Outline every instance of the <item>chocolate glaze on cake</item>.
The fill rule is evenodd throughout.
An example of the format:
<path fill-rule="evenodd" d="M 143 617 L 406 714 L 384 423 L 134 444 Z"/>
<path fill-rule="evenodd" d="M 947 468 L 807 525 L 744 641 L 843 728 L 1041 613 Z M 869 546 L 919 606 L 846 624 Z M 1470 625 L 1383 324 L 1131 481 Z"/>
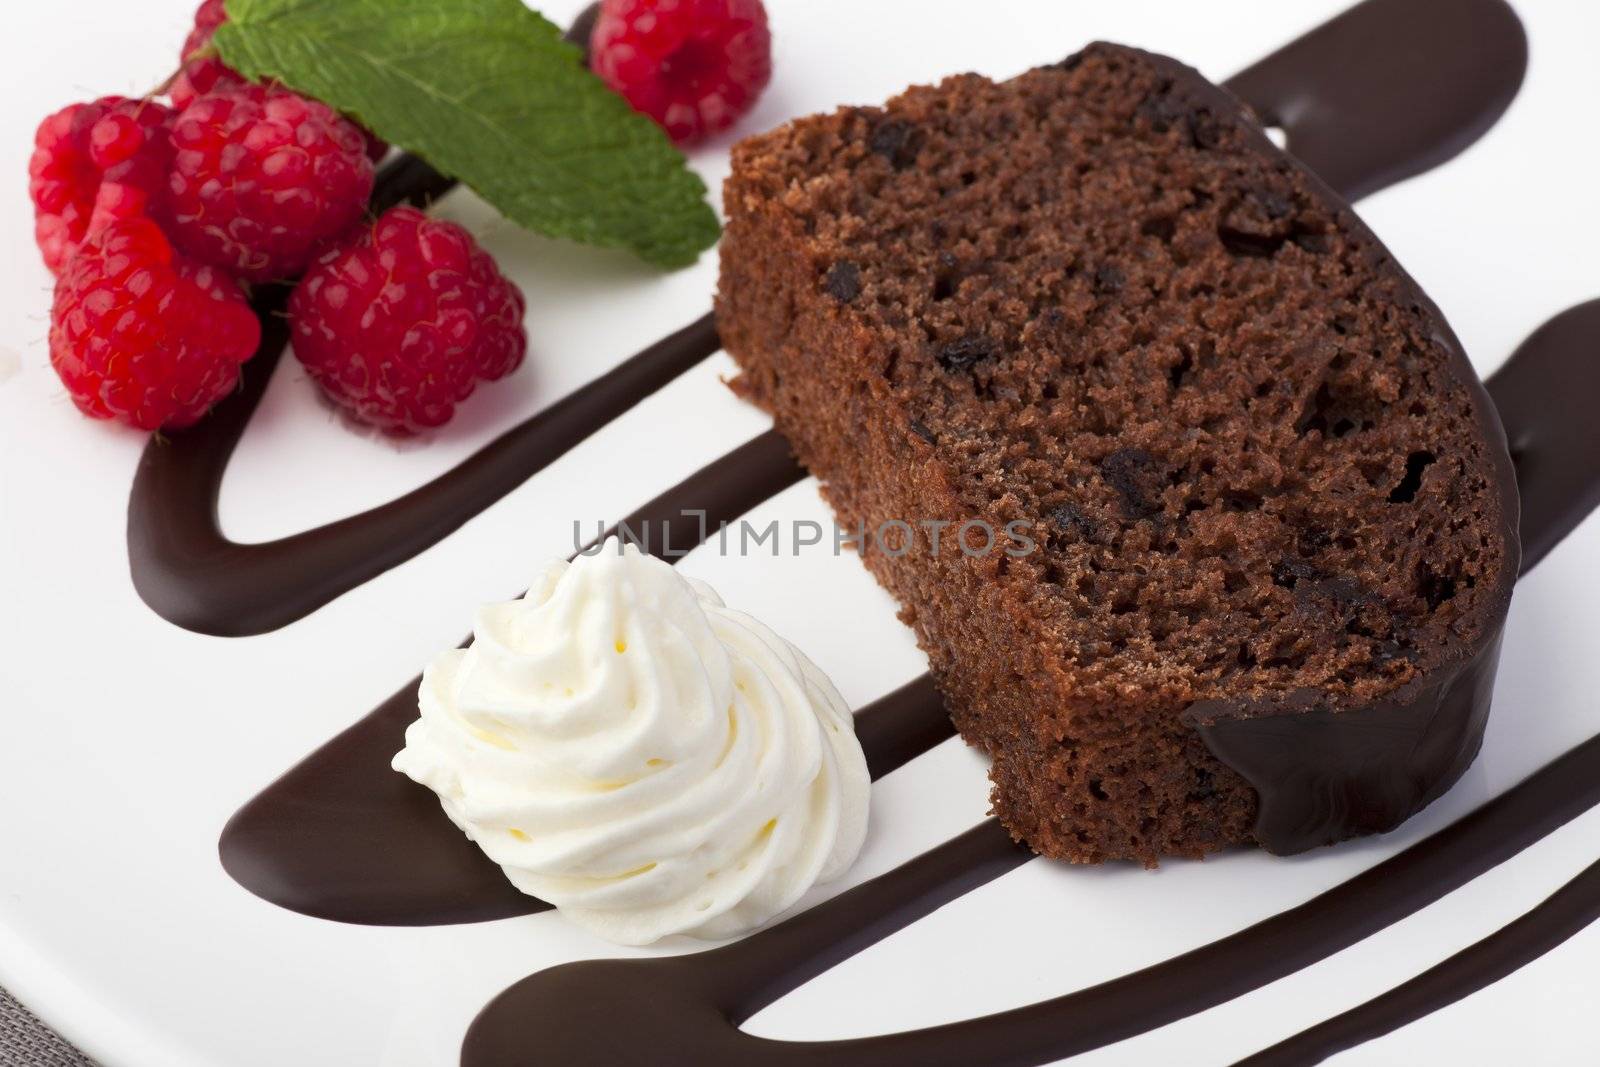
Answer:
<path fill-rule="evenodd" d="M 1103 43 L 1002 84 L 970 74 L 869 107 L 801 120 L 735 147 L 717 313 L 724 344 L 745 372 L 738 386 L 771 412 L 848 527 L 946 523 L 942 552 L 927 527 L 897 553 L 869 543 L 866 563 L 903 604 L 963 735 L 993 758 L 994 808 L 1012 833 L 1046 855 L 1086 862 L 1200 854 L 1250 839 L 1281 853 L 1393 827 L 1448 787 L 1477 754 L 1518 555 L 1516 486 L 1497 416 L 1443 318 L 1336 193 L 1273 146 L 1239 102 L 1178 62 Z M 969 523 L 1030 531 L 1034 552 L 959 552 L 956 531 Z"/>

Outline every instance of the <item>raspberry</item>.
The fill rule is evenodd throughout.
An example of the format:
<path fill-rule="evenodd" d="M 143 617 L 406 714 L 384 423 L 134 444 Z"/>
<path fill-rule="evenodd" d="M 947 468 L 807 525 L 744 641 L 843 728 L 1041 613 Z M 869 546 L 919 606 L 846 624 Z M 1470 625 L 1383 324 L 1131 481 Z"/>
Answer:
<path fill-rule="evenodd" d="M 186 59 L 193 53 L 208 45 L 216 29 L 228 19 L 223 0 L 202 0 L 194 15 L 193 27 L 186 39 L 182 52 L 182 58 Z"/>
<path fill-rule="evenodd" d="M 456 404 L 472 393 L 478 381 L 501 379 L 521 364 L 527 346 L 522 324 L 525 307 L 521 292 L 500 273 L 493 259 L 458 224 L 432 219 L 411 207 L 396 207 L 359 232 L 346 246 L 328 251 L 300 282 L 289 302 L 295 355 L 327 394 L 359 420 L 395 434 L 411 434 L 442 425 L 452 417 Z"/>
<path fill-rule="evenodd" d="M 193 56 L 186 60 L 179 75 L 172 84 L 169 93 L 175 107 L 181 111 L 201 96 L 216 92 L 244 89 L 255 84 L 224 64 L 215 54 Z M 366 157 L 374 163 L 381 161 L 388 153 L 390 146 L 370 131 L 348 119 L 360 132 Z M 279 82 L 266 83 L 281 89 Z"/>
<path fill-rule="evenodd" d="M 326 243 L 361 218 L 375 178 L 358 129 L 326 106 L 275 86 L 249 86 L 200 96 L 178 115 L 172 126 L 173 161 L 165 204 L 169 232 L 180 251 L 254 282 L 283 278 L 299 273 Z"/>
<path fill-rule="evenodd" d="M 236 90 L 253 84 L 229 67 L 215 54 L 193 55 L 185 59 L 177 77 L 172 83 L 168 92 L 175 108 L 182 111 L 201 96 L 214 92 Z"/>
<path fill-rule="evenodd" d="M 250 83 L 244 77 L 225 65 L 209 47 L 215 30 L 228 19 L 223 0 L 203 0 L 195 13 L 193 26 L 185 41 L 180 57 L 182 65 L 179 74 L 171 85 L 169 93 L 176 108 L 182 110 L 199 97 L 208 93 L 242 88 Z"/>
<path fill-rule="evenodd" d="M 255 353 L 261 328 L 239 285 L 215 268 L 199 265 L 176 254 L 156 223 L 143 217 L 113 221 L 89 238 L 57 281 L 49 338 L 50 360 L 78 407 L 91 417 L 116 419 L 142 429 L 177 428 L 192 424 L 237 384 L 240 365 Z"/>
<path fill-rule="evenodd" d="M 203 0 L 194 17 L 194 25 L 185 42 L 181 55 L 182 66 L 169 91 L 175 108 L 182 110 L 200 96 L 213 92 L 240 89 L 252 83 L 224 63 L 214 52 L 207 50 L 215 31 L 228 18 L 222 0 Z M 375 164 L 387 154 L 389 146 L 369 131 L 361 128 L 368 156 Z"/>
<path fill-rule="evenodd" d="M 172 112 L 160 104 L 117 97 L 106 97 L 93 102 L 72 105 L 46 118 L 38 128 L 29 168 L 31 198 L 35 207 L 37 244 L 49 269 L 59 275 L 75 250 L 91 232 L 116 219 L 145 215 L 161 192 L 170 158 L 169 129 Z"/>
<path fill-rule="evenodd" d="M 637 110 L 655 119 L 678 144 L 693 144 L 727 128 L 754 104 L 771 75 L 771 39 L 765 10 L 760 0 L 603 0 L 590 43 L 590 68 Z"/>

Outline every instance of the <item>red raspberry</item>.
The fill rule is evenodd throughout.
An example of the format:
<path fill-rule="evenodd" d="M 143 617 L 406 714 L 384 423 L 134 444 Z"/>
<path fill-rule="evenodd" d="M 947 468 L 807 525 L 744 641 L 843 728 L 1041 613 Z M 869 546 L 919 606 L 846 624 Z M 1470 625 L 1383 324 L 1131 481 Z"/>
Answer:
<path fill-rule="evenodd" d="M 200 0 L 200 5 L 195 10 L 195 20 L 194 29 L 189 29 L 189 37 L 184 38 L 184 53 L 181 58 L 187 58 L 211 43 L 211 35 L 216 34 L 216 27 L 227 21 L 227 8 L 222 7 L 222 0 Z"/>
<path fill-rule="evenodd" d="M 37 242 L 47 266 L 58 276 L 75 250 L 91 232 L 116 219 L 145 215 L 161 192 L 170 160 L 169 129 L 172 111 L 157 103 L 107 96 L 95 102 L 71 105 L 46 118 L 38 128 L 29 167 L 30 195 L 35 207 Z"/>
<path fill-rule="evenodd" d="M 771 40 L 766 13 L 760 0 L 603 0 L 590 43 L 590 68 L 637 110 L 656 120 L 678 144 L 693 144 L 727 128 L 754 104 L 771 75 Z"/>
<path fill-rule="evenodd" d="M 79 409 L 94 418 L 114 418 L 145 430 L 189 426 L 236 386 L 240 365 L 255 354 L 261 327 L 238 284 L 215 268 L 199 265 L 176 254 L 156 223 L 144 217 L 114 221 L 90 237 L 56 282 L 49 343 L 51 361 Z"/>
<path fill-rule="evenodd" d="M 216 29 L 227 20 L 224 0 L 202 0 L 194 15 L 193 27 L 186 39 L 182 52 L 182 58 L 186 59 L 193 53 L 208 45 Z"/>
<path fill-rule="evenodd" d="M 201 96 L 214 92 L 236 90 L 252 84 L 236 71 L 229 67 L 215 54 L 194 55 L 184 60 L 181 70 L 168 91 L 174 107 L 181 112 Z"/>
<path fill-rule="evenodd" d="M 236 71 L 229 67 L 212 50 L 196 56 L 208 48 L 216 29 L 228 19 L 222 0 L 203 0 L 194 17 L 194 26 L 186 40 L 181 54 L 182 66 L 169 91 L 175 108 L 182 110 L 200 96 L 214 92 L 243 88 L 251 83 Z M 390 146 L 362 127 L 367 155 L 374 162 L 381 160 Z"/>
<path fill-rule="evenodd" d="M 338 236 L 362 216 L 375 178 L 358 129 L 326 106 L 274 86 L 249 86 L 199 97 L 178 115 L 172 126 L 173 161 L 165 204 L 169 232 L 180 251 L 254 282 L 283 278 L 299 273 L 327 241 Z"/>
<path fill-rule="evenodd" d="M 361 421 L 395 434 L 411 434 L 442 425 L 452 417 L 456 404 L 472 393 L 478 381 L 500 379 L 520 365 L 527 346 L 522 324 L 525 307 L 521 292 L 500 273 L 493 259 L 458 224 L 432 219 L 411 207 L 396 207 L 354 236 L 350 243 L 326 253 L 298 284 L 289 301 L 294 353 L 327 394 Z"/>
<path fill-rule="evenodd" d="M 254 84 L 223 63 L 219 57 L 212 54 L 192 57 L 186 60 L 180 73 L 171 86 L 169 93 L 175 107 L 181 111 L 201 96 L 215 92 L 239 90 Z M 390 145 L 365 128 L 353 123 L 361 135 L 366 156 L 374 163 L 381 161 L 388 153 Z M 279 82 L 267 83 L 279 88 Z"/>
<path fill-rule="evenodd" d="M 228 19 L 223 0 L 203 0 L 195 13 L 193 26 L 185 41 L 180 57 L 182 67 L 169 92 L 175 107 L 181 111 L 200 96 L 213 92 L 242 88 L 249 83 L 243 76 L 227 66 L 209 47 L 215 30 Z"/>

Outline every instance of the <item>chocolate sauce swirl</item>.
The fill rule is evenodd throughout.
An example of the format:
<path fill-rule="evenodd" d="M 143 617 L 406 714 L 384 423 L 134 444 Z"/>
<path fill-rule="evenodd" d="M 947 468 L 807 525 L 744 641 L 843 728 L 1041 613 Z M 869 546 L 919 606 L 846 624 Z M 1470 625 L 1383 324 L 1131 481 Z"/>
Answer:
<path fill-rule="evenodd" d="M 525 1064 L 533 1049 L 555 1064 L 812 1064 L 833 1067 L 912 1065 L 1036 1064 L 1076 1055 L 1150 1030 L 1233 999 L 1347 948 L 1426 906 L 1507 859 L 1600 802 L 1600 741 L 1597 736 L 1456 823 L 1335 888 L 1228 937 L 1137 972 L 1048 1001 L 944 1026 L 849 1041 L 787 1042 L 755 1037 L 737 1028 L 755 1012 L 841 960 L 1025 861 L 998 824 L 989 821 L 904 865 L 770 929 L 712 951 L 670 958 L 590 961 L 551 968 L 511 986 L 486 1008 L 468 1031 L 461 1058 L 464 1067 Z M 1464 994 L 1515 953 L 1502 943 L 1445 972 L 1443 1004 Z M 1406 992 L 1398 1005 L 1364 1015 L 1353 1030 L 1406 1019 L 1413 1005 Z M 1542 917 L 1526 925 L 1524 933 L 1574 927 L 1568 900 L 1560 902 L 1549 926 Z M 1435 985 L 1413 1003 L 1422 1006 L 1442 1000 Z M 1582 901 L 1593 880 L 1585 880 L 1569 895 Z M 1306 1058 L 1279 1058 L 1263 1062 L 1305 1064 Z"/>
<path fill-rule="evenodd" d="M 857 1041 L 800 1043 L 758 1039 L 737 1029 L 752 1013 L 846 957 L 1029 859 L 992 820 L 871 882 L 741 942 L 690 957 L 572 964 L 542 972 L 506 990 L 474 1023 L 462 1051 L 465 1065 L 525 1063 L 533 1052 L 562 1063 L 1036 1063 L 1095 1048 L 1221 1003 L 1336 952 L 1445 895 L 1600 801 L 1599 737 L 1440 833 L 1313 900 L 1211 945 L 1101 986 L 983 1019 Z M 1464 0 L 1446 21 L 1424 0 L 1369 0 L 1239 75 L 1228 85 L 1287 135 L 1290 149 L 1350 197 L 1434 167 L 1461 150 L 1498 119 L 1520 84 L 1527 48 L 1515 16 L 1498 0 Z M 408 923 L 475 921 L 536 910 L 438 812 L 434 798 L 387 768 L 414 713 L 414 681 L 239 812 L 220 842 L 224 866 L 249 889 L 294 910 L 353 922 Z M 428 499 L 449 494 L 483 453 L 388 508 L 397 509 L 402 549 L 357 566 L 321 548 L 325 528 L 293 537 L 268 566 L 275 581 L 209 598 L 194 594 L 199 566 L 235 549 L 215 528 L 215 488 L 254 402 L 250 402 L 208 477 L 181 473 L 204 465 L 187 450 L 134 488 L 149 509 L 187 493 L 190 509 L 179 530 L 136 529 L 130 504 L 130 552 L 141 593 L 173 621 L 214 632 L 247 633 L 285 624 L 434 542 L 548 462 L 566 439 L 535 416 L 484 451 L 520 433 L 543 443 L 485 456 L 476 482 L 444 517 L 425 522 Z M 1523 483 L 1524 570 L 1538 560 L 1600 500 L 1600 429 L 1556 414 L 1550 396 L 1600 386 L 1600 374 L 1586 357 L 1600 328 L 1599 301 L 1569 311 L 1536 332 L 1489 387 L 1504 420 Z M 1529 916 L 1398 989 L 1262 1054 L 1261 1063 L 1301 1062 L 1399 1025 L 1534 957 L 1593 918 L 1596 875 L 1591 870 Z M 735 516 L 801 477 L 780 437 L 764 434 L 641 509 L 629 523 L 670 520 L 669 557 L 698 541 L 670 519 L 703 506 L 710 524 Z M 859 713 L 858 726 L 875 778 L 950 736 L 951 730 L 926 675 Z M 641 382 L 682 372 L 673 358 L 642 359 Z M 716 345 L 708 320 L 700 321 L 702 352 L 674 351 L 688 366 Z M 156 541 L 176 531 L 186 552 L 165 553 Z M 349 519 L 352 540 L 380 509 Z M 1408 48 L 1421 35 L 1431 42 L 1423 57 Z M 234 556 L 236 566 L 270 559 Z"/>
<path fill-rule="evenodd" d="M 286 625 L 437 543 L 609 422 L 719 348 L 709 313 L 652 345 L 534 417 L 514 427 L 446 473 L 393 501 L 317 528 L 267 542 L 244 544 L 228 539 L 218 525 L 217 498 L 229 458 L 262 395 L 288 337 L 282 311 L 286 290 L 275 288 L 255 301 L 267 332 L 261 353 L 246 365 L 243 386 L 194 428 L 148 444 L 137 470 L 128 511 L 128 544 L 134 584 L 142 598 L 164 618 L 188 629 L 221 636 L 254 635 Z"/>
<path fill-rule="evenodd" d="M 1284 129 L 1289 150 L 1346 199 L 1355 200 L 1447 162 L 1483 135 L 1499 119 L 1519 91 L 1527 64 L 1527 40 L 1518 18 L 1504 0 L 1459 0 L 1445 8 L 1428 0 L 1366 0 L 1231 78 L 1225 85 L 1254 108 L 1264 125 Z"/>
<path fill-rule="evenodd" d="M 1600 397 L 1600 302 L 1600 298 L 1572 307 L 1544 323 L 1522 343 L 1512 357 L 1486 384 L 1506 428 L 1508 444 L 1517 470 L 1522 502 L 1523 571 L 1528 571 L 1600 504 L 1600 486 L 1585 459 L 1600 452 L 1600 420 L 1579 413 L 1584 404 L 1573 399 Z"/>
<path fill-rule="evenodd" d="M 1445 1007 L 1509 975 L 1576 935 L 1600 916 L 1600 863 L 1592 864 L 1539 905 L 1497 931 L 1385 993 L 1239 1062 L 1235 1067 L 1303 1067 L 1390 1032 Z"/>

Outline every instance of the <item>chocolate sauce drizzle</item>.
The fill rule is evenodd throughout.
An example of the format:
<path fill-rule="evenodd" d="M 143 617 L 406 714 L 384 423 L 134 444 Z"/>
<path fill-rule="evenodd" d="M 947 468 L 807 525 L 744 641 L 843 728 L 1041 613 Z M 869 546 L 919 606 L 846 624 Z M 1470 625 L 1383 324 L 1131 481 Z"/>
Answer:
<path fill-rule="evenodd" d="M 1507 431 L 1508 445 L 1517 470 L 1522 502 L 1522 534 L 1524 574 L 1600 504 L 1600 485 L 1586 460 L 1600 452 L 1600 420 L 1582 415 L 1583 402 L 1572 399 L 1600 397 L 1600 299 L 1577 305 L 1551 318 L 1524 341 L 1506 364 L 1485 383 Z"/>
<path fill-rule="evenodd" d="M 1595 738 L 1444 831 L 1315 899 L 1221 941 L 1100 986 L 983 1019 L 856 1041 L 799 1043 L 754 1038 L 737 1029 L 752 1013 L 864 947 L 1030 859 L 992 819 L 890 873 L 740 942 L 688 957 L 571 964 L 537 974 L 505 991 L 474 1023 L 462 1051 L 469 1066 L 526 1062 L 533 1052 L 562 1063 L 1036 1063 L 1095 1048 L 1211 1007 L 1335 953 L 1448 893 L 1600 801 L 1600 738 Z M 424 489 L 363 515 L 266 546 L 233 546 L 216 528 L 216 488 L 254 399 L 229 410 L 237 426 L 197 445 L 183 434 L 165 463 L 146 454 L 130 507 L 130 555 L 141 594 L 172 621 L 215 633 L 251 633 L 286 624 L 432 544 L 583 438 L 537 415 Z M 1450 159 L 1493 124 L 1520 86 L 1527 48 L 1517 19 L 1500 0 L 1463 0 L 1444 21 L 1426 0 L 1369 0 L 1239 75 L 1228 85 L 1287 135 L 1289 149 L 1349 197 L 1361 195 Z M 415 680 L 240 811 L 224 831 L 223 864 L 247 888 L 297 911 L 356 923 L 471 922 L 540 910 L 544 905 L 511 891 L 498 871 L 439 814 L 433 796 L 387 768 L 415 708 Z M 1522 482 L 1525 572 L 1600 501 L 1600 427 L 1562 413 L 1548 398 L 1600 385 L 1591 353 L 1600 321 L 1600 301 L 1570 310 L 1538 330 L 1488 385 L 1508 430 Z M 1396 990 L 1263 1053 L 1260 1062 L 1303 1062 L 1399 1025 L 1525 963 L 1592 919 L 1599 879 L 1591 870 L 1523 919 Z M 661 552 L 672 558 L 698 540 L 671 519 L 703 507 L 710 525 L 739 514 L 802 477 L 781 438 L 768 432 L 658 498 L 627 521 L 675 531 Z M 857 727 L 877 778 L 952 734 L 925 675 L 859 713 Z M 615 416 L 716 347 L 711 324 L 703 320 L 623 365 L 635 376 L 589 394 L 585 430 Z M 322 546 L 330 538 L 361 544 L 364 524 L 400 546 L 359 562 Z M 259 567 L 272 579 L 200 593 L 229 552 L 232 567 Z M 157 516 L 166 508 L 182 516 L 164 525 Z"/>
<path fill-rule="evenodd" d="M 217 500 L 227 463 L 283 352 L 288 330 L 281 312 L 287 291 L 276 286 L 254 302 L 266 327 L 262 350 L 246 367 L 242 388 L 193 428 L 150 442 L 138 466 L 128 509 L 128 546 L 135 588 L 156 613 L 187 629 L 222 636 L 254 635 L 286 625 L 430 547 L 688 368 L 718 350 L 719 343 L 709 314 L 659 341 L 532 418 L 511 429 L 446 473 L 397 499 L 327 525 L 268 542 L 244 544 L 228 539 L 219 528 Z"/>
<path fill-rule="evenodd" d="M 1218 941 L 1129 975 L 1027 1007 L 943 1026 L 851 1041 L 787 1042 L 754 1037 L 737 1028 L 755 1012 L 846 957 L 1027 860 L 995 822 L 986 822 L 941 847 L 763 932 L 709 952 L 669 958 L 590 961 L 551 968 L 515 984 L 493 1001 L 470 1027 L 461 1062 L 468 1067 L 524 1064 L 534 1048 L 550 1062 L 576 1065 L 632 1063 L 878 1065 L 1037 1064 L 1068 1057 L 1148 1031 L 1233 999 L 1345 949 L 1443 897 L 1600 802 L 1600 737 L 1581 746 L 1451 826 L 1317 897 Z M 1357 1029 L 1407 1021 L 1410 993 L 1359 1019 Z M 1486 980 L 1477 957 L 1446 971 L 1471 983 Z M 1551 913 L 1559 921 L 1573 914 L 1565 898 Z M 1453 1000 L 1471 990 L 1451 982 L 1445 990 Z M 1542 931 L 1562 924 L 1541 918 L 1530 925 Z M 1572 894 L 1582 898 L 1593 884 L 1584 881 Z M 1267 1063 L 1305 1063 L 1284 1057 Z"/>
<path fill-rule="evenodd" d="M 1237 1067 L 1300 1067 L 1321 1061 L 1339 1052 L 1383 1035 L 1452 1004 L 1527 965 L 1581 931 L 1600 916 L 1600 863 L 1591 865 L 1538 906 L 1501 929 L 1384 994 L 1238 1062 Z"/>
<path fill-rule="evenodd" d="M 1503 0 L 1467 0 L 1444 7 L 1428 0 L 1368 0 L 1317 28 L 1230 79 L 1225 85 L 1254 108 L 1264 124 L 1285 130 L 1288 149 L 1333 188 L 1352 201 L 1441 165 L 1471 145 L 1499 119 L 1519 91 L 1527 63 L 1527 39 L 1516 15 Z"/>

